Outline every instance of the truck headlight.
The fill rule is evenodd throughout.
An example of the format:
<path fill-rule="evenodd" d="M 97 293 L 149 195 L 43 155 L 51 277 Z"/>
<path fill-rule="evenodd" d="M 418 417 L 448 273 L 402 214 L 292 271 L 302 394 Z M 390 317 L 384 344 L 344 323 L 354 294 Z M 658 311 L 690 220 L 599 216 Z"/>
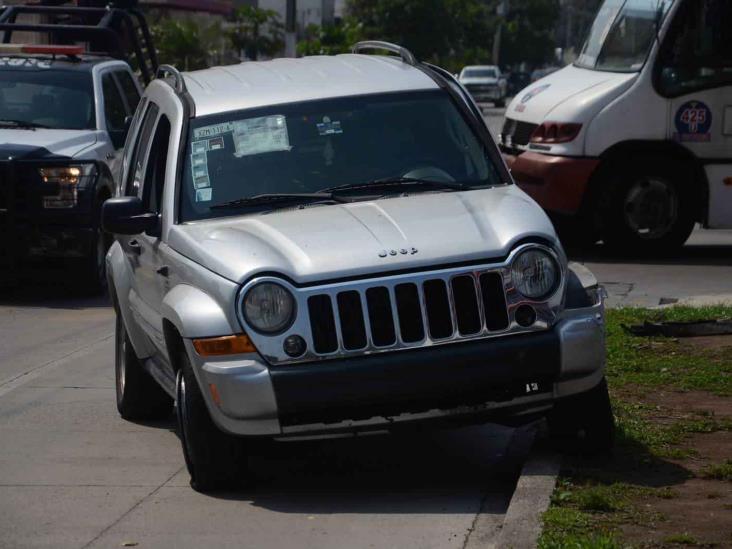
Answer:
<path fill-rule="evenodd" d="M 530 248 L 518 254 L 511 264 L 511 274 L 514 287 L 524 296 L 535 301 L 547 297 L 557 288 L 559 280 L 559 270 L 556 262 L 550 254 L 538 248 Z"/>
<path fill-rule="evenodd" d="M 39 168 L 39 174 L 44 184 L 55 185 L 59 188 L 57 195 L 43 196 L 43 208 L 53 209 L 72 208 L 76 206 L 78 201 L 78 190 L 83 189 L 91 185 L 96 174 L 96 166 L 93 164 L 78 164 L 80 165 L 52 166 Z"/>
<path fill-rule="evenodd" d="M 263 282 L 252 287 L 247 293 L 243 300 L 244 316 L 249 325 L 259 332 L 271 334 L 280 332 L 288 328 L 294 320 L 295 312 L 295 302 L 291 292 L 279 284 L 270 282 Z"/>

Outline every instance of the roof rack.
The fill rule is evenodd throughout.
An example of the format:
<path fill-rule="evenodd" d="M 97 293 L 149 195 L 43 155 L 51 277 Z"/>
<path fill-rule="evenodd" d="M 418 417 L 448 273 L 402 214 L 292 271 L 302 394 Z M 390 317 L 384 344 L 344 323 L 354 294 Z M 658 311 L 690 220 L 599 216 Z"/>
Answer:
<path fill-rule="evenodd" d="M 163 64 L 158 67 L 156 74 L 156 79 L 163 79 L 168 76 L 172 76 L 174 83 L 174 89 L 177 93 L 181 94 L 186 91 L 185 83 L 182 75 L 176 67 L 167 64 Z"/>
<path fill-rule="evenodd" d="M 391 43 L 383 41 L 361 41 L 352 46 L 352 53 L 356 54 L 364 51 L 373 50 L 384 50 L 398 55 L 401 57 L 402 61 L 412 66 L 416 66 L 418 62 L 415 56 L 407 49 L 401 46 Z"/>
<path fill-rule="evenodd" d="M 138 10 L 132 9 L 52 6 L 24 5 L 0 7 L 0 31 L 2 31 L 2 43 L 11 43 L 13 33 L 18 31 L 37 32 L 49 35 L 51 43 L 58 44 L 82 42 L 88 42 L 90 55 L 106 55 L 129 62 L 133 61 L 146 85 L 154 77 L 158 64 L 156 51 L 153 46 L 152 37 L 143 14 Z M 44 15 L 51 21 L 46 23 L 17 23 L 18 16 L 24 14 Z M 131 60 L 126 53 L 131 49 L 134 55 Z"/>

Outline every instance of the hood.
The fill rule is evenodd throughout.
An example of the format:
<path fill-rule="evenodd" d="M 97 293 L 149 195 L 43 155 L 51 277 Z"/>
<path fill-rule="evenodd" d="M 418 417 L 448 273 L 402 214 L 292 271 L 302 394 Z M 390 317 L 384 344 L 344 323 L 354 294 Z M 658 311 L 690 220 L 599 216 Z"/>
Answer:
<path fill-rule="evenodd" d="M 241 283 L 257 273 L 278 273 L 298 283 L 306 283 L 468 261 L 485 260 L 506 256 L 518 240 L 534 236 L 558 242 L 552 225 L 541 209 L 515 185 L 465 192 L 419 194 L 344 205 L 322 205 L 215 220 L 208 220 L 173 226 L 168 235 L 169 245 L 183 255 L 230 280 Z"/>
<path fill-rule="evenodd" d="M 513 119 L 538 124 L 555 116 L 558 121 L 581 122 L 585 121 L 589 110 L 594 117 L 595 109 L 589 108 L 594 105 L 605 105 L 631 86 L 637 78 L 639 73 L 615 73 L 583 69 L 570 65 L 529 85 L 515 96 L 506 111 L 506 116 Z"/>
<path fill-rule="evenodd" d="M 23 159 L 44 158 L 58 156 L 73 157 L 85 149 L 95 144 L 97 140 L 95 130 L 67 130 L 45 129 L 12 129 L 2 128 L 0 132 L 0 160 L 11 158 Z"/>

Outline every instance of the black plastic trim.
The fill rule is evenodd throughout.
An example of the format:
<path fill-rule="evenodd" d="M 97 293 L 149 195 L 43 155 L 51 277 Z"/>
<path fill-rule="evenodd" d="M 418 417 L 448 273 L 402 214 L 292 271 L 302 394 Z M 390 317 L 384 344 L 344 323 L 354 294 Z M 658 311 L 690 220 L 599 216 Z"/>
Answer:
<path fill-rule="evenodd" d="M 550 391 L 552 383 L 558 379 L 560 371 L 560 340 L 555 330 L 445 345 L 405 352 L 381 354 L 297 365 L 269 367 L 279 410 L 279 421 L 284 425 L 327 423 L 432 410 L 436 408 L 445 409 L 509 400 L 526 394 L 526 383 L 538 383 L 541 392 Z"/>

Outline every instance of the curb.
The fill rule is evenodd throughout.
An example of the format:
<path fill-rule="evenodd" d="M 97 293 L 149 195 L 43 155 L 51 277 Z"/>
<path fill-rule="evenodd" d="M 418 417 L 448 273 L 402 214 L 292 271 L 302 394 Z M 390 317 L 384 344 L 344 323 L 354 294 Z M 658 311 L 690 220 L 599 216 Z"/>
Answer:
<path fill-rule="evenodd" d="M 666 308 L 678 306 L 687 306 L 694 307 L 715 306 L 719 305 L 728 306 L 732 306 L 732 294 L 714 294 L 710 295 L 700 295 L 692 297 L 682 298 L 675 301 L 657 306 L 656 308 Z"/>
<path fill-rule="evenodd" d="M 542 515 L 548 509 L 561 465 L 561 455 L 547 450 L 533 450 L 523 467 L 494 547 L 501 549 L 530 549 L 535 548 L 542 529 Z"/>

